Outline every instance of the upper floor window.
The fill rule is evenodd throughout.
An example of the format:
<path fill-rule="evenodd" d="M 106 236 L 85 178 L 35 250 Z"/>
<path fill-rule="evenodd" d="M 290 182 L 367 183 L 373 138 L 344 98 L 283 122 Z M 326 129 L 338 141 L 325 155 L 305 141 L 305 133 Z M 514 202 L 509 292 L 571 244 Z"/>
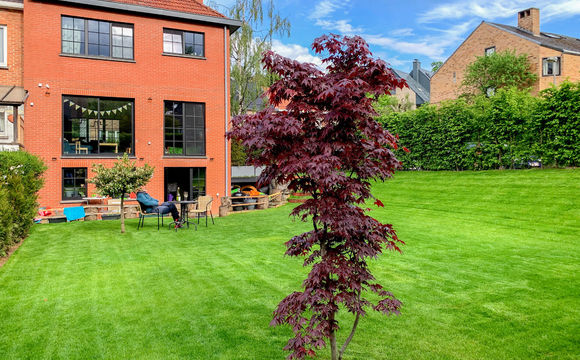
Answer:
<path fill-rule="evenodd" d="M 133 25 L 129 24 L 112 23 L 107 21 L 103 21 L 65 16 L 62 16 L 62 53 L 69 54 L 96 56 L 111 58 L 126 59 L 134 59 L 133 46 Z"/>
<path fill-rule="evenodd" d="M 542 75 L 547 76 L 552 76 L 554 75 L 559 76 L 561 72 L 561 58 L 559 57 L 549 57 L 547 58 L 543 58 L 542 61 Z"/>
<path fill-rule="evenodd" d="M 163 49 L 164 53 L 188 55 L 203 57 L 204 55 L 204 34 L 202 33 L 181 31 L 179 30 L 164 29 L 163 34 Z"/>
<path fill-rule="evenodd" d="M 169 101 L 165 101 L 165 154 L 170 155 L 199 156 L 205 155 L 205 104 L 201 103 L 188 103 Z"/>
<path fill-rule="evenodd" d="M 133 154 L 133 100 L 127 99 L 69 96 L 63 96 L 63 154 L 80 156 L 91 155 L 117 155 L 125 153 Z"/>
<path fill-rule="evenodd" d="M 7 66 L 7 27 L 5 26 L 0 26 L 0 66 Z"/>
<path fill-rule="evenodd" d="M 494 45 L 493 47 L 486 48 L 485 51 L 485 56 L 489 56 L 495 53 L 496 49 Z"/>

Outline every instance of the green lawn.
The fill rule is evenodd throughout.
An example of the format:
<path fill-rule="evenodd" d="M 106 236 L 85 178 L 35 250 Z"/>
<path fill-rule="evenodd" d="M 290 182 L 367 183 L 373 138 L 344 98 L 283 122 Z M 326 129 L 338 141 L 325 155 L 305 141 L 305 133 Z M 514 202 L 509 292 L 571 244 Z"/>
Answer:
<path fill-rule="evenodd" d="M 31 236 L 0 271 L 0 358 L 131 359 L 282 359 L 287 354 L 281 350 L 290 335 L 290 329 L 269 327 L 273 309 L 285 295 L 298 288 L 306 272 L 300 260 L 283 257 L 284 241 L 309 227 L 289 219 L 290 206 L 216 219 L 216 225 L 177 233 L 165 229 L 156 231 L 156 219 L 147 219 L 144 229 L 136 231 L 137 221 L 129 221 L 128 233 L 120 237 L 118 222 L 93 222 L 34 226 Z M 345 359 L 580 359 L 580 170 L 543 170 L 539 171 L 498 171 L 482 172 L 398 173 L 395 179 L 375 186 L 375 193 L 387 207 L 370 212 L 377 218 L 394 224 L 406 244 L 403 255 L 388 253 L 372 265 L 378 279 L 405 303 L 402 315 L 389 318 L 375 313 L 362 320 Z M 352 319 L 343 315 L 341 322 L 348 328 Z M 326 350 L 318 358 L 329 359 Z"/>

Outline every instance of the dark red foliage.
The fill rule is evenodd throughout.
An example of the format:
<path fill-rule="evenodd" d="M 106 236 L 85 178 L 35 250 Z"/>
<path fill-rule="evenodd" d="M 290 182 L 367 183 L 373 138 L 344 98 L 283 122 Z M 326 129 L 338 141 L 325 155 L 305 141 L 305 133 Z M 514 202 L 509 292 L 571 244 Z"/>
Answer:
<path fill-rule="evenodd" d="M 341 305 L 352 313 L 364 316 L 368 308 L 387 314 L 398 314 L 401 304 L 394 296 L 377 284 L 368 267 L 368 260 L 378 257 L 385 249 L 400 251 L 399 246 L 404 243 L 398 239 L 391 225 L 383 224 L 367 215 L 360 205 L 372 197 L 370 181 L 388 179 L 400 165 L 391 150 L 397 148 L 397 139 L 381 127 L 374 119 L 373 101 L 380 95 L 391 92 L 394 88 L 405 86 L 404 81 L 397 79 L 383 61 L 373 59 L 367 45 L 362 38 L 331 35 L 316 39 L 312 48 L 318 53 L 328 53 L 324 61 L 328 71 L 321 71 L 311 64 L 303 64 L 270 52 L 264 53 L 263 62 L 266 68 L 279 76 L 280 80 L 273 84 L 269 92 L 269 102 L 276 105 L 288 100 L 287 110 L 276 112 L 270 108 L 254 114 L 235 117 L 229 137 L 238 139 L 249 149 L 251 165 L 266 166 L 259 183 L 288 183 L 290 190 L 310 193 L 313 197 L 294 209 L 292 214 L 304 221 L 312 221 L 314 229 L 288 241 L 286 254 L 290 256 L 306 256 L 304 266 L 313 266 L 303 285 L 304 291 L 292 293 L 280 303 L 274 313 L 273 325 L 290 324 L 296 337 L 290 339 L 285 349 L 291 352 L 289 359 L 301 359 L 326 346 L 326 340 L 340 327 L 334 316 Z M 373 304 L 363 296 L 370 291 L 377 294 L 383 299 Z M 383 206 L 382 202 L 376 198 L 375 205 Z"/>

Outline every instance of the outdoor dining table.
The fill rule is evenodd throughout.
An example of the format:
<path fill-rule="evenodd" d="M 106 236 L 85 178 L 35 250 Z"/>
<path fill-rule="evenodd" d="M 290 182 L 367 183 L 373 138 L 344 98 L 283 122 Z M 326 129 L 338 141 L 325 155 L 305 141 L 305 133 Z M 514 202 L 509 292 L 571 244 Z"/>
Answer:
<path fill-rule="evenodd" d="M 197 200 L 185 200 L 181 201 L 169 201 L 172 203 L 180 206 L 180 214 L 182 222 L 182 224 L 187 224 L 188 229 L 190 223 L 189 218 L 189 205 L 193 204 L 197 204 Z M 193 224 L 195 225 L 195 229 L 197 230 L 197 225 L 194 220 Z"/>

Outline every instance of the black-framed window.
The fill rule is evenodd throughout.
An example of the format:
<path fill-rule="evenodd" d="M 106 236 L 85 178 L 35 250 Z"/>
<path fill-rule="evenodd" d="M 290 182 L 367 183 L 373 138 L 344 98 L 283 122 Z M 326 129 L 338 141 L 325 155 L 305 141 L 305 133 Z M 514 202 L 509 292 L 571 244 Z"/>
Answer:
<path fill-rule="evenodd" d="M 134 99 L 105 98 L 74 96 L 64 95 L 63 100 L 63 154 L 79 156 L 104 155 L 119 155 L 125 153 L 134 154 L 133 138 L 134 118 Z"/>
<path fill-rule="evenodd" d="M 205 103 L 199 103 L 179 102 L 171 101 L 165 101 L 164 111 L 165 117 L 164 122 L 165 138 L 164 142 L 166 155 L 201 156 L 205 155 Z"/>
<path fill-rule="evenodd" d="M 559 57 L 549 57 L 547 58 L 543 58 L 542 61 L 542 75 L 545 76 L 555 76 L 553 75 L 559 76 L 561 73 L 561 58 Z"/>
<path fill-rule="evenodd" d="M 62 200 L 79 200 L 87 196 L 87 189 L 86 185 L 87 175 L 87 168 L 63 168 L 62 171 L 63 176 L 62 191 Z"/>
<path fill-rule="evenodd" d="M 484 56 L 489 56 L 495 53 L 496 52 L 496 48 L 497 47 L 494 46 L 486 48 L 484 54 L 486 55 Z"/>
<path fill-rule="evenodd" d="M 131 60 L 134 58 L 133 25 L 129 24 L 115 23 L 104 21 L 66 16 L 62 16 L 62 53 L 110 58 L 127 59 Z"/>
<path fill-rule="evenodd" d="M 204 33 L 181 31 L 180 30 L 164 29 L 163 32 L 163 53 L 178 54 L 203 57 L 205 53 L 204 48 Z"/>

